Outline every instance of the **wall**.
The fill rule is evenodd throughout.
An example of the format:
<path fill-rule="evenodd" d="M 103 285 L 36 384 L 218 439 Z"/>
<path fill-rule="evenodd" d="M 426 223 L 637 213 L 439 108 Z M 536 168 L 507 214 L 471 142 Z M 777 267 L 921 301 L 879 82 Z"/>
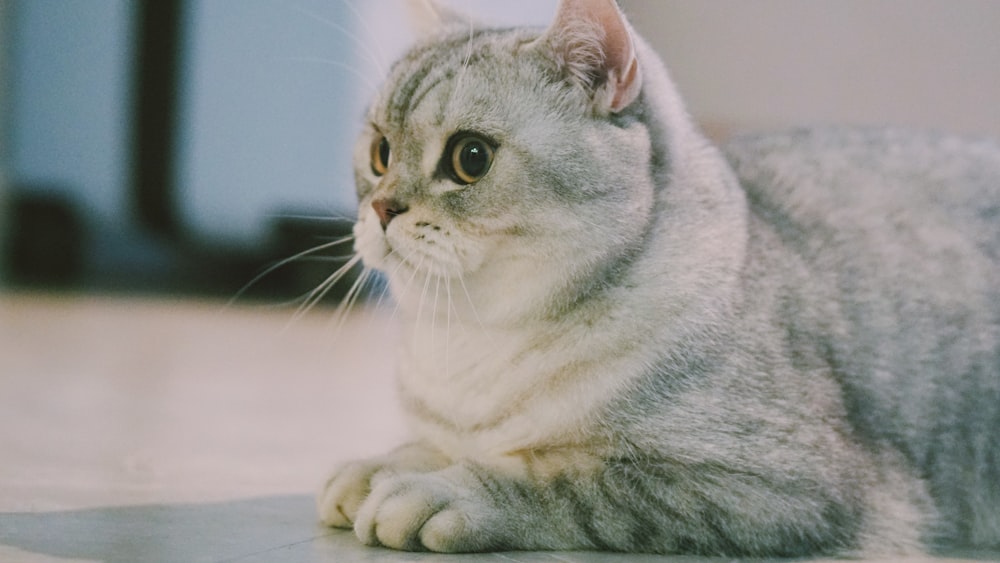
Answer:
<path fill-rule="evenodd" d="M 9 0 L 0 0 L 0 285 L 5 281 L 6 260 L 5 254 L 8 225 L 7 191 L 8 161 L 8 132 L 7 121 L 9 117 L 7 109 L 9 84 L 7 78 L 7 59 L 10 46 L 9 27 Z"/>
<path fill-rule="evenodd" d="M 10 176 L 11 183 L 37 190 L 56 191 L 70 195 L 95 223 L 123 225 L 128 223 L 126 186 L 128 181 L 130 95 L 131 85 L 129 76 L 132 52 L 132 3 L 126 0 L 90 0 L 75 2 L 60 0 L 29 0 L 11 5 L 9 79 L 11 83 L 9 108 Z"/>
<path fill-rule="evenodd" d="M 638 29 L 664 57 L 693 114 L 716 131 L 782 127 L 790 125 L 820 123 L 893 124 L 947 129 L 962 132 L 1000 134 L 1000 26 L 1000 2 L 989 0 L 848 0 L 826 1 L 776 0 L 673 0 L 667 1 L 621 0 Z"/>

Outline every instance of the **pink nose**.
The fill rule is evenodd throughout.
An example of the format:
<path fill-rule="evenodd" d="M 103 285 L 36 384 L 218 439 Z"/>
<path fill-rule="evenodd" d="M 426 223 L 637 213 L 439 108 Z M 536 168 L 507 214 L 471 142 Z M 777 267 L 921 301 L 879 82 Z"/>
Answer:
<path fill-rule="evenodd" d="M 383 231 L 387 228 L 392 219 L 408 210 L 406 206 L 393 199 L 377 199 L 372 202 L 372 206 L 379 218 Z"/>

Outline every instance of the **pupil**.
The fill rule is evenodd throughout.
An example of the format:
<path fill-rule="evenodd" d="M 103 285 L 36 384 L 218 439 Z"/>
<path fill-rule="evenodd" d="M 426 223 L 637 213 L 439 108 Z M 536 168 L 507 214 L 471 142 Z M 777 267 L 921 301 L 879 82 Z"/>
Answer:
<path fill-rule="evenodd" d="M 487 154 L 482 145 L 477 142 L 473 142 L 466 145 L 462 150 L 460 160 L 463 169 L 469 176 L 478 177 L 483 173 L 487 164 Z"/>
<path fill-rule="evenodd" d="M 390 148 L 387 139 L 383 138 L 381 139 L 378 149 L 380 162 L 383 168 L 388 167 L 388 163 L 390 155 Z"/>

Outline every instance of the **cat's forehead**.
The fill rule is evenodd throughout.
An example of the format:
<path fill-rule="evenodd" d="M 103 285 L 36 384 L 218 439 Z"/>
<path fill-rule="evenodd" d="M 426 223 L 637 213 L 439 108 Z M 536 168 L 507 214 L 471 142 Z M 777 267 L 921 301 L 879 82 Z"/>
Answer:
<path fill-rule="evenodd" d="M 460 121 L 474 119 L 478 116 L 488 118 L 491 109 L 505 99 L 503 89 L 505 84 L 513 86 L 513 77 L 525 63 L 519 55 L 520 49 L 538 36 L 538 30 L 486 30 L 455 34 L 417 46 L 395 64 L 378 99 L 372 108 L 372 119 L 377 123 L 389 126 L 404 127 L 416 117 L 426 125 L 444 125 L 446 121 Z"/>

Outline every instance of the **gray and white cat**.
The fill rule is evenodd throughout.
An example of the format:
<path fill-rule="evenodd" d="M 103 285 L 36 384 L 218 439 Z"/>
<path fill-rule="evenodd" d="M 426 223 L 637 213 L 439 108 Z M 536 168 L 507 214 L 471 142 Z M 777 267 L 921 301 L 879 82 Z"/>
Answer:
<path fill-rule="evenodd" d="M 549 29 L 478 29 L 438 7 L 442 30 L 399 60 L 370 109 L 355 157 L 359 205 L 355 247 L 367 266 L 384 272 L 399 306 L 405 335 L 398 377 L 399 393 L 416 435 L 415 441 L 377 459 L 349 463 L 336 470 L 318 501 L 321 519 L 330 526 L 353 529 L 363 543 L 401 549 L 443 551 L 586 549 L 644 552 L 782 556 L 905 553 L 946 546 L 1000 546 L 1000 147 L 990 142 L 890 131 L 832 129 L 743 138 L 718 151 L 693 126 L 662 64 L 610 0 L 563 0 Z"/>

